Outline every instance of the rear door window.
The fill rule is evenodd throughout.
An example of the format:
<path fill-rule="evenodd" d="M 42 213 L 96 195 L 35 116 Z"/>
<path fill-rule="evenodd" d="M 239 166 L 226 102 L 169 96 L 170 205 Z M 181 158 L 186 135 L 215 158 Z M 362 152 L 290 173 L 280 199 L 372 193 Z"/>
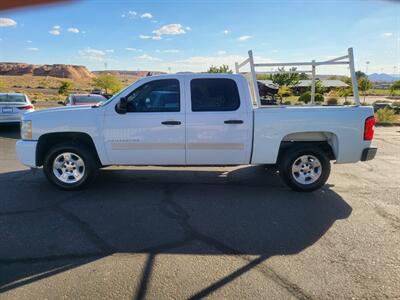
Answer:
<path fill-rule="evenodd" d="M 193 79 L 190 84 L 191 88 L 191 103 L 193 112 L 216 111 L 234 111 L 238 109 L 240 105 L 240 99 L 237 85 L 234 80 L 225 78 L 203 78 L 199 79 Z"/>

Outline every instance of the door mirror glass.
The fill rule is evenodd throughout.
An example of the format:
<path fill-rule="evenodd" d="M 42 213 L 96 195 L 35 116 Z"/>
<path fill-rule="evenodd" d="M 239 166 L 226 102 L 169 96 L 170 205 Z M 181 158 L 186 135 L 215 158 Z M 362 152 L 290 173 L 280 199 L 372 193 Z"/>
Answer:
<path fill-rule="evenodd" d="M 125 97 L 121 97 L 119 101 L 116 106 L 116 109 L 117 113 L 121 114 L 125 114 L 127 111 L 127 103 L 128 105 L 127 98 Z"/>

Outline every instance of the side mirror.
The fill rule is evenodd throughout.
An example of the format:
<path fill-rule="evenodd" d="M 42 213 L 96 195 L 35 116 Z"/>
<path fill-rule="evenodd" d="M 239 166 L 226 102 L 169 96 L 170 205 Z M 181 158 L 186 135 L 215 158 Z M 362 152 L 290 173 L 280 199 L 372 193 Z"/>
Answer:
<path fill-rule="evenodd" d="M 121 114 L 125 114 L 127 111 L 127 106 L 128 102 L 126 97 L 121 97 L 119 101 L 116 106 L 116 109 L 117 113 Z"/>
<path fill-rule="evenodd" d="M 57 103 L 60 105 L 64 105 L 65 107 L 66 103 L 63 101 L 58 101 Z"/>

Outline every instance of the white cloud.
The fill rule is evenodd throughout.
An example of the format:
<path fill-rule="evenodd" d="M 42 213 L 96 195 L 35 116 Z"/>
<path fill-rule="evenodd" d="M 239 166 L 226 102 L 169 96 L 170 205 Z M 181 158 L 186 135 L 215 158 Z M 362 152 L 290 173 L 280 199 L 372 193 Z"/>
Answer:
<path fill-rule="evenodd" d="M 134 57 L 137 61 L 142 62 L 157 62 L 161 61 L 161 59 L 154 57 L 151 56 L 147 54 L 142 54 L 144 55 Z"/>
<path fill-rule="evenodd" d="M 159 36 L 164 35 L 174 35 L 185 34 L 186 32 L 184 28 L 181 24 L 169 24 L 163 26 L 158 29 L 153 31 L 153 33 Z"/>
<path fill-rule="evenodd" d="M 140 52 L 143 50 L 141 49 L 134 48 L 128 47 L 126 48 L 125 49 L 125 50 L 130 51 L 135 51 Z"/>
<path fill-rule="evenodd" d="M 217 52 L 217 55 L 225 55 L 227 52 L 225 50 L 221 50 Z"/>
<path fill-rule="evenodd" d="M 96 49 L 88 48 L 87 49 L 81 50 L 80 49 L 79 53 L 83 58 L 94 61 L 104 61 L 104 59 L 106 55 L 105 51 Z"/>
<path fill-rule="evenodd" d="M 79 33 L 79 29 L 77 28 L 71 27 L 67 29 L 68 32 L 75 33 L 75 34 Z"/>
<path fill-rule="evenodd" d="M 191 29 L 191 27 L 188 26 L 184 28 L 187 30 L 188 31 L 192 30 Z"/>
<path fill-rule="evenodd" d="M 114 49 L 106 49 L 108 50 L 104 50 L 104 52 L 109 53 L 114 53 Z"/>
<path fill-rule="evenodd" d="M 61 27 L 59 25 L 55 25 L 49 32 L 50 34 L 55 35 L 60 35 L 61 31 Z"/>
<path fill-rule="evenodd" d="M 161 63 L 161 65 L 165 65 L 167 67 L 171 67 L 175 70 L 183 71 L 187 71 L 204 72 L 212 65 L 218 66 L 224 64 L 228 65 L 232 71 L 234 67 L 235 62 L 241 62 L 249 57 L 246 56 L 231 54 L 228 55 L 201 56 L 195 56 L 189 57 L 185 59 L 179 60 L 169 63 Z M 267 58 L 256 56 L 254 58 L 256 62 L 261 63 L 269 63 L 273 61 Z M 242 71 L 248 71 L 248 67 L 244 67 Z"/>
<path fill-rule="evenodd" d="M 386 32 L 381 35 L 386 38 L 389 37 L 393 36 L 393 33 L 391 32 Z"/>
<path fill-rule="evenodd" d="M 32 43 L 32 40 L 26 40 L 26 43 Z"/>
<path fill-rule="evenodd" d="M 26 49 L 26 50 L 31 51 L 39 51 L 39 48 L 33 47 L 29 47 L 27 48 Z"/>
<path fill-rule="evenodd" d="M 152 14 L 147 12 L 148 13 L 143 13 L 141 16 L 141 18 L 145 18 L 149 19 L 153 18 Z"/>
<path fill-rule="evenodd" d="M 139 35 L 139 38 L 142 39 L 146 39 L 161 40 L 162 38 L 162 37 L 157 35 L 153 36 L 145 35 Z"/>
<path fill-rule="evenodd" d="M 245 36 L 241 36 L 236 40 L 243 42 L 241 41 L 246 41 L 252 38 L 252 36 L 248 35 L 243 35 Z"/>
<path fill-rule="evenodd" d="M 121 17 L 124 18 L 128 17 L 131 18 L 136 18 L 137 14 L 137 12 L 135 11 L 129 11 L 126 13 L 121 14 Z"/>
<path fill-rule="evenodd" d="M 168 50 L 164 50 L 161 52 L 168 53 L 178 53 L 181 51 L 177 49 L 166 49 Z"/>
<path fill-rule="evenodd" d="M 0 27 L 16 27 L 17 23 L 16 21 L 10 18 L 0 18 Z"/>
<path fill-rule="evenodd" d="M 226 29 L 221 32 L 226 35 L 230 33 L 230 31 Z"/>

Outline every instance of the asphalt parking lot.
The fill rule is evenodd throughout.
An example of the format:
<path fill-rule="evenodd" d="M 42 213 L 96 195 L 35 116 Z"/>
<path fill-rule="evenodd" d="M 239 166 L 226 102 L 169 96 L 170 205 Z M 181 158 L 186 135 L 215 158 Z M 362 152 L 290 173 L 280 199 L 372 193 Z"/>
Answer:
<path fill-rule="evenodd" d="M 238 168 L 178 168 L 138 167 L 125 168 L 113 167 L 102 170 L 94 186 L 84 191 L 62 192 L 47 183 L 41 170 L 28 170 L 17 161 L 14 148 L 18 134 L 18 127 L 1 127 L 0 132 L 0 299 L 104 298 L 111 299 L 194 299 L 206 297 L 217 299 L 259 299 L 400 298 L 400 127 L 377 128 L 375 143 L 379 148 L 376 160 L 350 165 L 334 165 L 327 185 L 321 190 L 307 194 L 293 192 L 281 183 L 278 175 L 259 166 L 245 166 Z"/>

